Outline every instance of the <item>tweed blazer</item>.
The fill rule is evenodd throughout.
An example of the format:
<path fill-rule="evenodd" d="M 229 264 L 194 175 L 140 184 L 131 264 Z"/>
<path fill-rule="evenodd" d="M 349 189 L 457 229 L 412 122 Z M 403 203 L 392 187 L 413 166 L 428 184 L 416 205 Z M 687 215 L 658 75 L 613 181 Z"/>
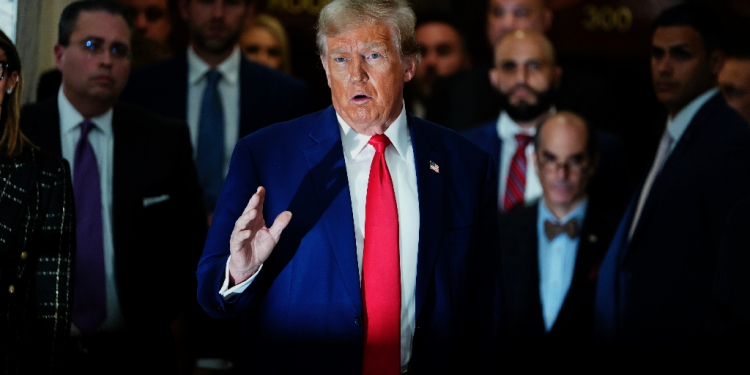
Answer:
<path fill-rule="evenodd" d="M 0 372 L 11 373 L 59 373 L 63 363 L 62 359 L 63 347 L 69 335 L 71 312 L 71 280 L 73 273 L 73 260 L 75 245 L 75 220 L 73 194 L 69 165 L 63 159 L 33 148 L 27 148 L 17 157 L 0 156 Z"/>

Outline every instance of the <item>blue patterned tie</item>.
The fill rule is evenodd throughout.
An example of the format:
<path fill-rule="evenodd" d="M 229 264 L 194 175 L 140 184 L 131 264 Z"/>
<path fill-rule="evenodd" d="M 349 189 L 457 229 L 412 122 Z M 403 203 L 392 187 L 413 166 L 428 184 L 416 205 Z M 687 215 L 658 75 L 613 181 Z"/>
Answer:
<path fill-rule="evenodd" d="M 76 267 L 73 312 L 73 322 L 83 334 L 92 334 L 103 323 L 106 317 L 106 284 L 104 260 L 100 176 L 96 158 L 92 147 L 88 139 L 88 134 L 95 126 L 92 122 L 86 120 L 81 123 L 81 134 L 75 150 L 74 161 L 74 194 L 76 211 L 77 239 Z"/>
<path fill-rule="evenodd" d="M 204 206 L 207 212 L 213 212 L 223 183 L 224 129 L 224 114 L 221 99 L 217 87 L 218 82 L 221 76 L 217 70 L 210 70 L 206 75 L 206 85 L 203 95 L 199 120 L 199 134 L 196 160 L 200 181 L 204 191 Z"/>

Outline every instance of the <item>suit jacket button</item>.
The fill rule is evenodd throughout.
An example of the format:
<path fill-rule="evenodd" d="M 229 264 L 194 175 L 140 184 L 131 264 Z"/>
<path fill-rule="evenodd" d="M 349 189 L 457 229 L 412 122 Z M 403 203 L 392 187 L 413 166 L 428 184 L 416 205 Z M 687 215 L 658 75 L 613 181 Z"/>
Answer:
<path fill-rule="evenodd" d="M 8 288 L 8 293 L 10 294 L 14 294 L 15 290 L 15 289 L 14 285 L 10 285 Z"/>
<path fill-rule="evenodd" d="M 355 317 L 354 321 L 356 326 L 358 326 L 358 327 L 362 325 L 362 321 L 360 317 L 358 316 L 356 317 Z"/>
<path fill-rule="evenodd" d="M 20 257 L 21 260 L 26 260 L 28 257 L 28 253 L 26 251 L 22 251 L 24 252 L 21 252 Z"/>

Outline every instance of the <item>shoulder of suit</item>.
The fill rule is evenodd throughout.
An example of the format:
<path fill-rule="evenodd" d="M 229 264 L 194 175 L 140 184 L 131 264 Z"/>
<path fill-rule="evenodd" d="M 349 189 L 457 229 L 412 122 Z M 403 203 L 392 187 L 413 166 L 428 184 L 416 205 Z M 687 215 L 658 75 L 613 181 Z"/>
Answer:
<path fill-rule="evenodd" d="M 152 131 L 160 130 L 170 132 L 189 131 L 186 122 L 161 116 L 149 110 L 142 107 L 125 102 L 119 100 L 113 108 L 113 122 L 123 121 L 134 128 L 145 127 Z"/>
<path fill-rule="evenodd" d="M 298 89 L 306 88 L 307 86 L 302 80 L 282 72 L 248 60 L 243 57 L 241 63 L 241 73 L 243 68 L 251 77 L 264 82 L 272 83 L 276 86 L 281 85 L 280 88 L 287 87 Z"/>

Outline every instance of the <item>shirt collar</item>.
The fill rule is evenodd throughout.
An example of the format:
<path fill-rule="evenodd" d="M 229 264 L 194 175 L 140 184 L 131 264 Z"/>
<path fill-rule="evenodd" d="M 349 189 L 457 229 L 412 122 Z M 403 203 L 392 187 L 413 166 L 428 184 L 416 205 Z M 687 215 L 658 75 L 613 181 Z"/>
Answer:
<path fill-rule="evenodd" d="M 584 196 L 584 199 L 580 202 L 576 208 L 563 218 L 559 220 L 553 215 L 542 198 L 538 206 L 538 219 L 540 223 L 544 223 L 545 220 L 549 220 L 554 223 L 563 224 L 571 220 L 577 221 L 579 229 L 581 228 L 587 211 L 588 202 L 588 198 Z"/>
<path fill-rule="evenodd" d="M 338 113 L 336 113 L 345 156 L 350 160 L 356 158 L 359 154 L 367 145 L 371 136 L 358 133 L 349 126 Z M 385 134 L 389 139 L 400 157 L 406 160 L 406 154 L 410 138 L 407 122 L 405 106 L 402 100 L 402 108 L 401 112 L 395 121 L 386 129 Z"/>
<path fill-rule="evenodd" d="M 518 134 L 526 134 L 532 136 L 534 136 L 536 132 L 536 127 L 528 130 L 522 129 L 508 114 L 505 110 L 502 110 L 498 119 L 497 124 L 497 133 L 501 139 L 512 139 Z M 556 107 L 552 106 L 549 111 L 550 115 L 555 114 L 556 112 Z"/>
<path fill-rule="evenodd" d="M 63 92 L 62 87 L 59 88 L 58 95 L 58 107 L 59 111 L 61 132 L 65 133 L 73 131 L 79 131 L 80 125 L 85 119 L 75 108 L 69 101 Z M 110 134 L 112 130 L 112 115 L 113 111 L 111 107 L 107 112 L 99 116 L 88 119 L 95 124 L 97 129 L 106 135 Z"/>
<path fill-rule="evenodd" d="M 231 84 L 235 84 L 238 80 L 239 76 L 239 66 L 242 58 L 241 53 L 238 47 L 235 47 L 233 51 L 216 69 L 217 71 L 221 73 L 222 79 Z M 194 85 L 201 81 L 205 76 L 207 72 L 211 69 L 195 52 L 191 45 L 187 52 L 188 70 L 189 74 L 188 81 L 190 85 Z"/>
<path fill-rule="evenodd" d="M 685 131 L 695 115 L 706 102 L 718 92 L 718 88 L 712 88 L 697 97 L 675 115 L 674 118 L 668 116 L 667 123 L 667 130 L 670 134 L 673 140 L 672 144 L 675 145 Z"/>

